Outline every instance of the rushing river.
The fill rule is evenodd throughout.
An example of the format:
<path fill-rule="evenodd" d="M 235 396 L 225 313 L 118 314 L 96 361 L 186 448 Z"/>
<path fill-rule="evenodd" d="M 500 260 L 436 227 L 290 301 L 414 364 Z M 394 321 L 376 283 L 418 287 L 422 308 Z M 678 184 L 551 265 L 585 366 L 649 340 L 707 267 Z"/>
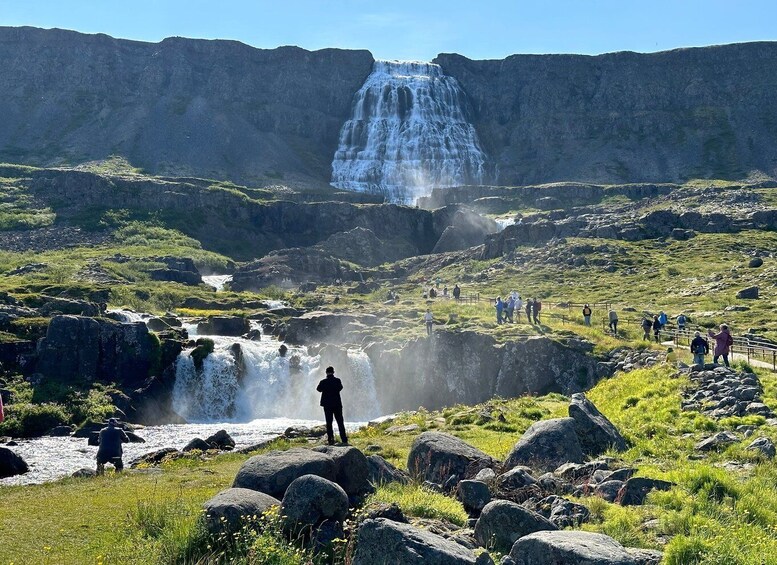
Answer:
<path fill-rule="evenodd" d="M 135 432 L 147 442 L 125 444 L 125 465 L 140 455 L 166 447 L 181 448 L 196 437 L 205 438 L 223 428 L 235 439 L 237 449 L 249 446 L 279 435 L 292 426 L 312 427 L 323 423 L 316 384 L 324 375 L 321 359 L 303 347 L 289 346 L 283 354 L 279 351 L 280 342 L 264 336 L 258 341 L 236 337 L 208 336 L 214 343 L 214 351 L 204 361 L 201 367 L 196 367 L 189 350 L 182 352 L 176 363 L 176 379 L 172 396 L 172 408 L 190 423 L 182 425 L 149 426 Z M 45 437 L 28 440 L 17 440 L 19 445 L 10 447 L 30 465 L 30 472 L 24 475 L 0 480 L 0 485 L 41 483 L 66 476 L 83 467 L 94 468 L 97 447 L 88 446 L 85 438 Z M 344 380 L 343 402 L 346 407 L 345 417 L 355 422 L 348 424 L 349 429 L 356 429 L 361 423 L 382 415 L 376 394 L 371 364 L 367 354 L 354 348 L 345 353 L 336 373 Z M 113 313 L 126 322 L 147 321 L 149 314 L 118 310 Z M 193 339 L 197 337 L 197 323 L 191 322 L 183 324 Z"/>
<path fill-rule="evenodd" d="M 147 443 L 134 443 L 124 444 L 124 460 L 125 466 L 135 458 L 151 451 L 167 447 L 182 448 L 195 437 L 205 438 L 219 430 L 225 429 L 236 442 L 236 449 L 249 446 L 277 436 L 293 425 L 310 427 L 323 424 L 323 421 L 282 418 L 259 419 L 245 423 L 213 423 L 151 426 L 136 430 L 136 434 L 145 439 Z M 0 480 L 0 485 L 20 485 L 40 483 L 58 479 L 70 475 L 78 469 L 87 468 L 94 469 L 97 447 L 87 446 L 87 438 L 57 437 L 44 437 L 28 440 L 15 440 L 20 444 L 9 448 L 22 457 L 29 465 L 30 471 L 25 474 Z M 347 429 L 352 430 L 361 427 L 361 423 L 347 423 Z"/>

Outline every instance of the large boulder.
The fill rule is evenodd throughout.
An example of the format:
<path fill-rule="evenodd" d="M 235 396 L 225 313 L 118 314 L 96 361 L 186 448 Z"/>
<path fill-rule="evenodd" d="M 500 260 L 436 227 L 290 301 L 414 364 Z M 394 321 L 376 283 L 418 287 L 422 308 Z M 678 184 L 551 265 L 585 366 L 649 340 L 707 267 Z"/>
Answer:
<path fill-rule="evenodd" d="M 259 517 L 271 507 L 281 505 L 280 501 L 266 494 L 253 490 L 242 488 L 230 488 L 220 492 L 204 504 L 205 525 L 210 533 L 216 535 L 223 532 L 231 534 L 240 530 L 247 520 L 252 520 L 254 516 Z"/>
<path fill-rule="evenodd" d="M 625 506 L 632 505 L 639 505 L 643 504 L 649 492 L 653 490 L 669 490 L 673 485 L 671 482 L 643 477 L 632 477 L 627 480 L 616 497 L 616 501 Z"/>
<path fill-rule="evenodd" d="M 248 319 L 236 316 L 214 316 L 205 321 L 199 323 L 197 327 L 198 334 L 203 335 L 240 336 L 250 331 L 250 323 Z"/>
<path fill-rule="evenodd" d="M 8 448 L 0 447 L 0 479 L 15 476 L 21 474 L 27 473 L 29 470 L 27 463 L 18 455 Z"/>
<path fill-rule="evenodd" d="M 52 318 L 45 337 L 38 342 L 35 371 L 47 379 L 68 382 L 79 380 L 104 380 L 129 385 L 139 384 L 146 380 L 158 354 L 158 345 L 143 322 L 129 323 L 119 323 L 107 318 L 98 318 L 65 315 Z"/>
<path fill-rule="evenodd" d="M 402 484 L 406 484 L 411 481 L 409 475 L 405 472 L 397 468 L 381 456 L 373 454 L 367 457 L 370 473 L 370 482 L 374 485 L 378 486 L 392 482 L 398 482 Z"/>
<path fill-rule="evenodd" d="M 356 550 L 351 565 L 382 565 L 391 564 L 414 565 L 473 565 L 477 562 L 473 551 L 457 543 L 425 530 L 383 518 L 365 520 L 360 526 L 357 533 Z"/>
<path fill-rule="evenodd" d="M 541 515 L 513 502 L 505 500 L 495 500 L 485 506 L 475 526 L 474 535 L 479 545 L 488 548 L 492 548 L 504 553 L 508 552 L 516 540 L 533 532 L 545 530 L 557 530 L 556 526 Z"/>
<path fill-rule="evenodd" d="M 751 286 L 753 287 L 748 287 L 741 290 L 737 292 L 736 297 L 738 299 L 759 299 L 759 286 Z"/>
<path fill-rule="evenodd" d="M 647 565 L 651 562 L 644 551 L 628 550 L 611 537 L 597 533 L 569 530 L 561 531 L 543 531 L 532 533 L 519 539 L 511 548 L 509 555 L 516 565 L 555 565 L 564 564 L 587 565 Z M 655 556 L 661 557 L 655 551 Z"/>
<path fill-rule="evenodd" d="M 300 529 L 304 526 L 313 526 L 330 519 L 340 523 L 344 520 L 348 511 L 348 497 L 346 493 L 340 486 L 333 482 L 316 475 L 304 475 L 292 481 L 287 489 L 281 504 L 281 515 L 283 516 L 286 529 L 291 531 Z"/>
<path fill-rule="evenodd" d="M 466 510 L 471 513 L 475 514 L 480 513 L 485 506 L 491 501 L 491 497 L 488 485 L 483 482 L 475 480 L 463 480 L 458 483 L 457 492 L 457 496 Z"/>
<path fill-rule="evenodd" d="M 204 440 L 211 448 L 222 450 L 231 450 L 235 448 L 235 441 L 226 431 L 222 429 L 213 434 Z"/>
<path fill-rule="evenodd" d="M 374 489 L 370 482 L 370 465 L 365 455 L 358 448 L 347 446 L 324 446 L 315 448 L 315 451 L 328 455 L 334 460 L 336 467 L 336 483 L 342 487 L 349 496 L 359 496 L 371 493 Z"/>
<path fill-rule="evenodd" d="M 574 421 L 574 426 L 583 452 L 590 456 L 596 456 L 612 448 L 618 451 L 623 451 L 627 449 L 626 441 L 617 429 L 596 407 L 582 392 L 572 395 L 569 407 L 569 415 Z"/>
<path fill-rule="evenodd" d="M 241 466 L 233 482 L 233 487 L 246 488 L 263 492 L 277 498 L 282 498 L 288 486 L 296 479 L 304 475 L 313 474 L 334 481 L 336 477 L 337 468 L 334 460 L 328 455 L 307 449 L 299 448 L 293 448 L 285 451 L 273 451 L 252 457 Z"/>
<path fill-rule="evenodd" d="M 538 421 L 531 425 L 511 451 L 505 462 L 505 467 L 509 469 L 521 465 L 547 472 L 552 471 L 564 463 L 581 463 L 585 458 L 575 428 L 575 421 L 571 418 L 561 418 Z"/>
<path fill-rule="evenodd" d="M 481 468 L 497 466 L 497 462 L 483 452 L 453 436 L 438 432 L 424 432 L 414 440 L 409 453 L 407 467 L 411 475 L 419 479 L 430 481 L 434 483 L 443 484 L 453 475 L 458 480 L 467 478 L 466 474 L 470 465 L 475 464 Z"/>

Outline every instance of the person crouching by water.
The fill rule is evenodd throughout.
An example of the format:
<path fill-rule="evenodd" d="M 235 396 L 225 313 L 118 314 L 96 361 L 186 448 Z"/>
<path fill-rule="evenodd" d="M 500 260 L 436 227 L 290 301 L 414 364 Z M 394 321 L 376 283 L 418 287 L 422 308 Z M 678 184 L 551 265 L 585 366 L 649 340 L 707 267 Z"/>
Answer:
<path fill-rule="evenodd" d="M 343 444 L 347 445 L 348 441 L 343 419 L 342 404 L 340 392 L 343 388 L 341 380 L 334 375 L 334 368 L 330 366 L 326 368 L 326 377 L 320 381 L 317 387 L 317 391 L 321 393 L 321 399 L 320 404 L 324 410 L 326 425 L 327 436 L 329 445 L 334 445 L 333 418 L 337 421 L 340 437 Z"/>
<path fill-rule="evenodd" d="M 116 418 L 110 418 L 107 423 L 108 425 L 99 432 L 99 445 L 96 457 L 97 463 L 97 475 L 104 474 L 106 462 L 112 464 L 117 472 L 123 471 L 123 463 L 122 458 L 123 454 L 122 443 L 128 443 L 129 439 L 123 429 L 118 426 L 118 422 Z"/>

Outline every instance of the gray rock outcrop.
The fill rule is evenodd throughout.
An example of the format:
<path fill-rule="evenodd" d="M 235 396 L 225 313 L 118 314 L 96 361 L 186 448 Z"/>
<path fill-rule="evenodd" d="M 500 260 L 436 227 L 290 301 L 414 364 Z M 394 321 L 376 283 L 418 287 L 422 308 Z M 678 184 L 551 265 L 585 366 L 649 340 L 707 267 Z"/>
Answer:
<path fill-rule="evenodd" d="M 612 448 L 618 451 L 624 451 L 627 447 L 625 440 L 617 429 L 596 407 L 582 392 L 572 395 L 569 410 L 569 415 L 574 421 L 574 426 L 582 449 L 585 454 L 591 456 L 596 456 Z"/>
<path fill-rule="evenodd" d="M 505 461 L 505 467 L 509 469 L 521 465 L 544 471 L 552 471 L 564 463 L 581 463 L 585 458 L 575 428 L 575 422 L 571 417 L 538 421 L 531 425 L 511 451 Z"/>
<path fill-rule="evenodd" d="M 154 360 L 155 351 L 153 341 L 144 322 L 120 323 L 104 318 L 92 318 L 79 316 L 63 315 L 52 318 L 45 337 L 38 343 L 35 370 L 46 378 L 54 378 L 66 382 L 78 379 L 111 381 L 129 385 L 142 383 L 148 376 Z"/>
<path fill-rule="evenodd" d="M 5 447 L 0 447 L 0 478 L 5 478 L 27 473 L 29 470 L 27 463 L 18 455 L 11 450 Z"/>
<path fill-rule="evenodd" d="M 552 565 L 565 564 L 588 565 L 646 565 L 651 562 L 645 560 L 645 554 L 641 552 L 631 552 L 609 536 L 597 533 L 565 530 L 566 531 L 544 531 L 532 533 L 518 540 L 512 547 L 509 554 L 517 565 Z"/>
<path fill-rule="evenodd" d="M 331 481 L 335 481 L 337 469 L 334 461 L 329 455 L 302 448 L 294 448 L 284 451 L 273 451 L 249 458 L 240 468 L 233 482 L 233 487 L 240 488 L 246 488 L 263 492 L 277 498 L 282 498 L 286 490 L 293 480 L 304 475 L 312 474 L 322 477 Z"/>
<path fill-rule="evenodd" d="M 478 544 L 484 547 L 506 553 L 518 539 L 531 533 L 544 530 L 557 530 L 556 526 L 541 515 L 513 502 L 502 500 L 496 500 L 487 504 L 483 509 L 475 526 L 474 535 Z"/>
<path fill-rule="evenodd" d="M 275 498 L 257 491 L 243 488 L 230 488 L 220 492 L 204 503 L 203 507 L 206 527 L 210 533 L 216 535 L 223 532 L 231 534 L 238 531 L 245 525 L 253 521 L 255 515 L 258 519 L 266 511 L 273 506 L 278 506 L 282 503 Z"/>
<path fill-rule="evenodd" d="M 337 522 L 342 522 L 346 517 L 348 510 L 348 495 L 340 486 L 333 482 L 316 475 L 304 475 L 291 482 L 283 497 L 281 505 L 281 514 L 284 518 L 285 528 L 291 531 L 301 529 L 306 526 L 313 526 L 330 519 Z"/>
<path fill-rule="evenodd" d="M 476 561 L 473 551 L 457 543 L 425 530 L 383 518 L 365 520 L 359 527 L 357 534 L 356 547 L 352 565 L 380 565 L 393 564 L 414 565 L 474 565 Z"/>
<path fill-rule="evenodd" d="M 335 481 L 350 496 L 361 496 L 373 492 L 374 489 L 370 483 L 371 472 L 369 463 L 366 457 L 359 449 L 349 446 L 321 446 L 314 450 L 326 454 L 334 460 L 336 468 Z"/>
<path fill-rule="evenodd" d="M 466 478 L 467 472 L 472 464 L 477 464 L 481 467 L 493 467 L 498 464 L 493 458 L 463 441 L 453 436 L 438 432 L 424 432 L 415 439 L 411 447 L 408 457 L 407 467 L 411 475 L 417 478 L 439 484 L 443 484 L 451 477 L 455 477 L 456 481 Z M 477 472 L 479 468 L 471 474 L 473 475 Z"/>

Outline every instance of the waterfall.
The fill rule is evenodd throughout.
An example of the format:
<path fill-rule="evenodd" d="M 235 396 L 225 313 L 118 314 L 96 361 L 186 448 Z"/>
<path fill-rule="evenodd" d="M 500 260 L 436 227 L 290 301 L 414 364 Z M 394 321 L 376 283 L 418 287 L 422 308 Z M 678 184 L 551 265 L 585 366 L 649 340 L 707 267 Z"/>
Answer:
<path fill-rule="evenodd" d="M 279 352 L 279 343 L 271 340 L 256 342 L 244 339 L 219 336 L 207 336 L 215 342 L 214 352 L 205 358 L 201 369 L 197 369 L 189 351 L 182 352 L 176 363 L 176 378 L 173 390 L 173 409 L 189 421 L 200 422 L 229 421 L 249 421 L 259 418 L 282 417 L 300 419 L 323 420 L 323 412 L 319 405 L 320 394 L 316 392 L 317 382 L 325 376 L 319 357 L 308 354 L 305 348 L 290 347 L 283 358 Z M 377 398 L 371 364 L 367 354 L 357 350 L 349 350 L 347 367 L 337 368 L 337 375 L 342 379 L 344 387 L 342 395 L 345 419 L 351 421 L 365 421 L 382 414 Z M 234 344 L 240 345 L 240 354 L 236 356 L 233 351 Z"/>
<path fill-rule="evenodd" d="M 486 157 L 481 147 L 475 130 L 469 119 L 469 107 L 465 93 L 454 78 L 443 74 L 440 65 L 421 62 L 375 61 L 372 72 L 355 96 L 351 118 L 343 125 L 332 165 L 332 186 L 343 189 L 384 194 L 392 202 L 413 202 L 417 197 L 430 194 L 433 188 L 470 184 L 482 184 L 488 180 Z"/>

